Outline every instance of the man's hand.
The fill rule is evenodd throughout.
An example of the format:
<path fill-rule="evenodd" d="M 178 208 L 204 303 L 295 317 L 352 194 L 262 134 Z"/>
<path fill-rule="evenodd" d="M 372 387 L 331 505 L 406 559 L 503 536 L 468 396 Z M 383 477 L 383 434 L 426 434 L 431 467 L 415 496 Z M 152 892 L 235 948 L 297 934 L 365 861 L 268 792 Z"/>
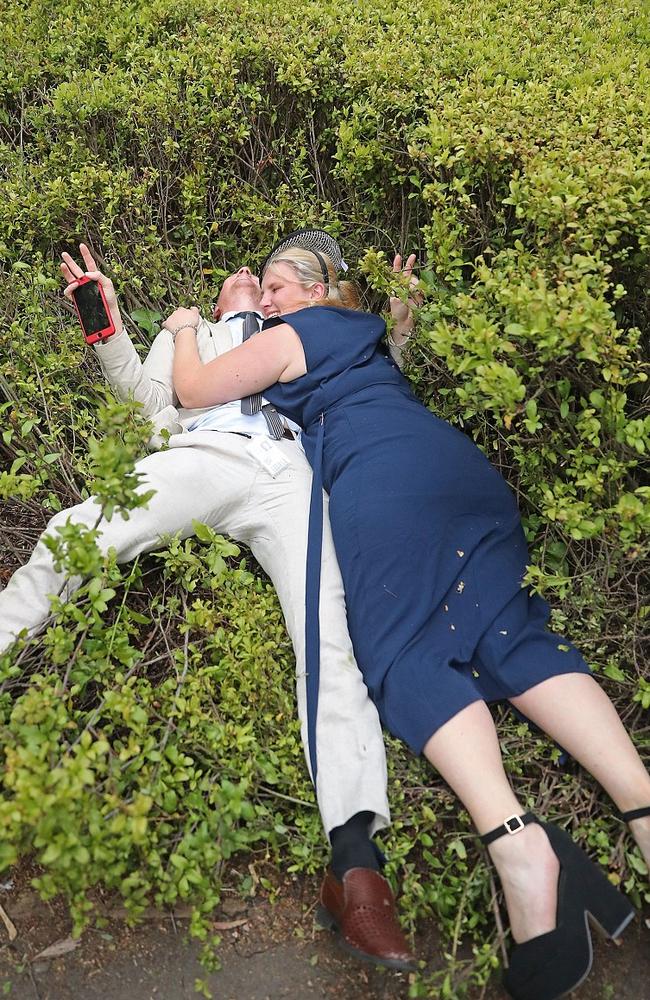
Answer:
<path fill-rule="evenodd" d="M 421 293 L 417 292 L 419 281 L 412 273 L 416 262 L 416 256 L 413 252 L 407 259 L 404 265 L 400 254 L 396 255 L 393 262 L 393 272 L 403 274 L 408 283 L 409 297 L 406 302 L 397 297 L 390 296 L 390 310 L 393 321 L 392 338 L 395 346 L 401 346 L 407 339 L 412 330 L 414 322 L 412 308 L 421 305 L 423 299 Z"/>
<path fill-rule="evenodd" d="M 63 252 L 60 267 L 61 272 L 66 283 L 64 294 L 68 299 L 72 300 L 72 294 L 79 284 L 79 279 L 85 276 L 96 281 L 102 286 L 111 317 L 115 326 L 116 334 L 121 333 L 123 325 L 113 284 L 110 279 L 98 270 L 96 263 L 88 247 L 82 243 L 79 247 L 86 268 L 85 272 L 68 253 Z"/>
<path fill-rule="evenodd" d="M 162 323 L 163 327 L 174 334 L 186 328 L 192 328 L 197 329 L 200 319 L 200 315 L 198 307 L 184 308 L 186 307 L 179 307 Z"/>

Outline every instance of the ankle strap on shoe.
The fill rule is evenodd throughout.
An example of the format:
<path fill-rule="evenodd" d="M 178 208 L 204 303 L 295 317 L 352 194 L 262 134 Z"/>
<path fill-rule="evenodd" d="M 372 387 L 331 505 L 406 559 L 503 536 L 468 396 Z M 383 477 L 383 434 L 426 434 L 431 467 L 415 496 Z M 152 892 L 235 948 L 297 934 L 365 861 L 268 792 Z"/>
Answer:
<path fill-rule="evenodd" d="M 527 812 L 521 816 L 514 814 L 506 819 L 503 824 L 485 834 L 480 836 L 480 840 L 486 846 L 506 834 L 513 835 L 522 831 L 526 825 L 538 821 L 535 815 L 531 812 Z"/>
<path fill-rule="evenodd" d="M 640 808 L 620 813 L 620 818 L 625 822 L 629 822 L 642 817 L 650 816 L 650 806 Z"/>

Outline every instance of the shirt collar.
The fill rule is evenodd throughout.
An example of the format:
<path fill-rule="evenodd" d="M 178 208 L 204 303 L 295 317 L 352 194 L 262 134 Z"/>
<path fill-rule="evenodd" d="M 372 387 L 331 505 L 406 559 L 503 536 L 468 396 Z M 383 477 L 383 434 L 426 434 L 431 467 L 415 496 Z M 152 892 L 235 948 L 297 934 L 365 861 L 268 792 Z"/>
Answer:
<path fill-rule="evenodd" d="M 221 316 L 221 322 L 227 322 L 237 315 L 243 311 L 247 311 L 254 312 L 257 317 L 262 321 L 266 318 L 257 310 L 233 310 L 225 313 Z"/>

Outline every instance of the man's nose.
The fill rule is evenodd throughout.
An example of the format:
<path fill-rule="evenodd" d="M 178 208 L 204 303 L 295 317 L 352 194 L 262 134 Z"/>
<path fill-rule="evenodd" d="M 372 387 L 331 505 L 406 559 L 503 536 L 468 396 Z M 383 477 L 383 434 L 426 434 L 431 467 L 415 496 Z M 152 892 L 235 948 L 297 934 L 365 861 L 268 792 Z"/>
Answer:
<path fill-rule="evenodd" d="M 252 273 L 248 267 L 244 266 L 239 269 L 237 273 L 240 274 L 244 274 L 251 275 L 251 272 Z"/>

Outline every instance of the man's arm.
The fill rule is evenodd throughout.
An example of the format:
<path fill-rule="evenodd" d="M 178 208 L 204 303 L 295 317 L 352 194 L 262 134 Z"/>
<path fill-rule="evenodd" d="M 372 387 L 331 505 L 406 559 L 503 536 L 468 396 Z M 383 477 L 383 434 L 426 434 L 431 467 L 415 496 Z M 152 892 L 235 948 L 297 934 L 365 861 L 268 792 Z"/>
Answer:
<path fill-rule="evenodd" d="M 174 346 L 171 334 L 163 329 L 156 337 L 144 362 L 140 358 L 127 332 L 123 330 L 120 334 L 116 334 L 103 344 L 96 346 L 95 350 L 105 376 L 120 399 L 133 398 L 142 405 L 144 415 L 150 418 L 166 407 L 177 402 L 174 395 L 172 378 Z"/>
<path fill-rule="evenodd" d="M 174 346 L 172 334 L 162 329 L 156 338 L 143 364 L 129 336 L 124 327 L 112 281 L 99 270 L 89 248 L 84 244 L 80 244 L 80 250 L 86 268 L 85 272 L 67 252 L 62 255 L 61 271 L 67 284 L 64 293 L 69 300 L 78 285 L 78 279 L 85 275 L 98 282 L 102 287 L 117 333 L 104 342 L 95 345 L 95 350 L 105 376 L 120 399 L 132 398 L 142 404 L 144 415 L 149 418 L 175 402 L 172 379 Z"/>

